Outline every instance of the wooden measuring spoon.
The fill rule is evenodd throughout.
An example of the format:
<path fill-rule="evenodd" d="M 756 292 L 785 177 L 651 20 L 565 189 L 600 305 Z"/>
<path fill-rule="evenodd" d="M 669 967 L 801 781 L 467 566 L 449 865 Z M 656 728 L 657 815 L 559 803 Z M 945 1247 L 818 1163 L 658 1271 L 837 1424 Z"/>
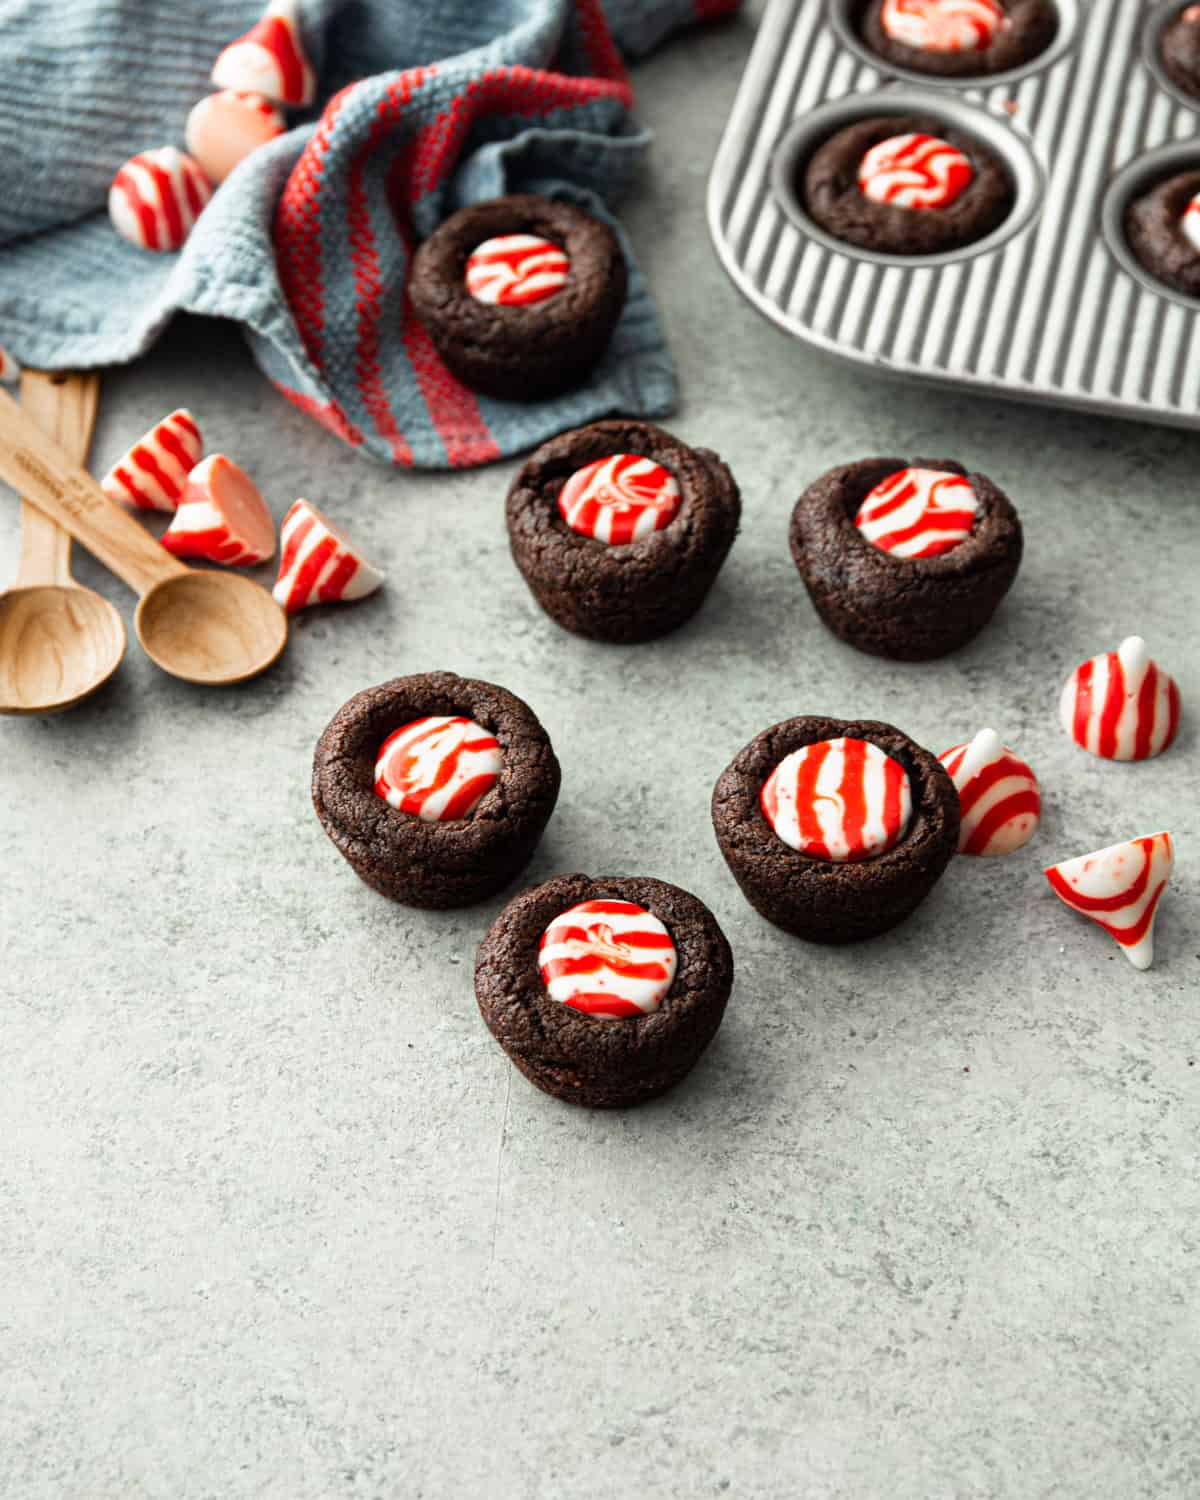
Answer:
<path fill-rule="evenodd" d="M 278 658 L 287 640 L 287 615 L 264 587 L 240 575 L 189 569 L 165 551 L 155 539 L 103 492 L 97 483 L 42 434 L 11 397 L 0 391 L 0 476 L 41 509 L 141 596 L 134 619 L 139 640 L 148 655 L 164 671 L 188 681 L 211 685 L 238 683 L 266 669 Z"/>
<path fill-rule="evenodd" d="M 0 714 L 45 714 L 69 708 L 100 687 L 115 671 L 126 649 L 126 634 L 120 614 L 108 600 L 76 583 L 70 575 L 70 537 L 36 507 L 22 500 L 20 561 L 15 586 L 0 597 Z M 21 383 L 23 409 L 33 421 L 71 457 L 83 462 L 90 444 L 99 391 L 99 376 L 54 374 L 25 371 Z"/>

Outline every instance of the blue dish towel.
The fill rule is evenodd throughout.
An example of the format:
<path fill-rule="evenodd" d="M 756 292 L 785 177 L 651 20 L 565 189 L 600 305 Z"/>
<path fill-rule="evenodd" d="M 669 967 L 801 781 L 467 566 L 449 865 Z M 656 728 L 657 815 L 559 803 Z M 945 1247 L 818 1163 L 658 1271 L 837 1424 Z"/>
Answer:
<path fill-rule="evenodd" d="M 467 203 L 518 190 L 566 196 L 607 217 L 645 151 L 649 138 L 631 120 L 632 97 L 621 56 L 649 50 L 677 27 L 733 11 L 736 0 L 301 0 L 304 41 L 321 81 L 322 108 L 244 161 L 218 190 L 181 252 L 156 255 L 122 241 L 106 217 L 107 191 L 115 170 L 136 151 L 182 142 L 186 113 L 212 87 L 207 77 L 218 52 L 259 17 L 257 0 L 16 0 L 0 7 L 0 342 L 24 363 L 41 368 L 92 367 L 131 360 L 148 347 L 177 310 L 241 322 L 260 367 L 287 398 L 357 449 L 385 463 L 430 467 L 471 466 L 520 451 L 558 432 L 611 412 L 660 417 L 673 407 L 675 377 L 650 296 L 622 237 L 631 272 L 629 301 L 609 352 L 587 385 L 557 399 L 529 406 L 477 397 L 449 376 L 408 304 L 404 285 L 410 252 L 447 214 Z"/>

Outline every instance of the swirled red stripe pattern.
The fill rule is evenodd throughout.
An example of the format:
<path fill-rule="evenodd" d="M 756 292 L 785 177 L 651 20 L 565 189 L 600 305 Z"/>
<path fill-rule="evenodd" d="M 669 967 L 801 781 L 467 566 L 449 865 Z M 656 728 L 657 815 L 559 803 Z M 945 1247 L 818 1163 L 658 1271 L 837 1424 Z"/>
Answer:
<path fill-rule="evenodd" d="M 1150 659 L 1144 642 L 1139 636 L 1126 639 L 1117 650 L 1101 654 L 1082 663 L 1065 682 L 1060 698 L 1060 722 L 1079 746 L 1102 758 L 1127 761 L 1151 758 L 1168 748 L 1176 737 L 1182 711 L 1179 690 L 1173 679 Z"/>
<path fill-rule="evenodd" d="M 321 603 L 354 601 L 367 597 L 383 584 L 383 576 L 340 529 L 307 499 L 300 499 L 288 510 L 281 527 L 281 553 L 279 574 L 272 591 L 277 601 L 289 614 Z"/>
<path fill-rule="evenodd" d="M 973 180 L 973 168 L 965 154 L 941 138 L 922 133 L 909 133 L 888 138 L 878 143 L 865 154 L 859 165 L 858 182 L 861 192 L 872 201 L 904 208 L 924 210 L 945 208 L 954 202 Z"/>
<path fill-rule="evenodd" d="M 503 752 L 494 734 L 464 716 L 427 716 L 406 724 L 387 737 L 379 751 L 375 769 L 375 792 L 392 807 L 428 821 L 445 821 L 468 816 L 498 780 L 503 767 Z"/>
<path fill-rule="evenodd" d="M 625 900 L 597 899 L 578 904 L 557 916 L 543 934 L 539 950 L 540 976 L 551 998 L 596 1020 L 612 1020 L 632 1018 L 658 1011 L 675 977 L 678 959 L 675 946 L 664 924 L 646 908 Z"/>
<path fill-rule="evenodd" d="M 136 247 L 164 253 L 179 250 L 209 200 L 213 189 L 195 161 L 172 146 L 139 153 L 124 164 L 113 178 L 108 201 L 110 217 L 116 230 Z"/>
<path fill-rule="evenodd" d="M 932 557 L 952 550 L 970 535 L 979 505 L 973 489 L 964 477 L 948 472 L 908 467 L 885 478 L 869 492 L 855 516 L 855 525 L 866 540 L 879 550 L 904 558 Z"/>
<path fill-rule="evenodd" d="M 953 781 L 959 794 L 961 819 L 958 852 L 973 855 L 1003 855 L 1023 847 L 1035 833 L 1040 817 L 1041 802 L 1037 779 L 1027 763 L 1003 745 L 995 731 L 984 728 L 971 742 L 954 746 L 938 757 Z"/>
<path fill-rule="evenodd" d="M 982 50 L 991 45 L 998 33 L 1010 24 L 1001 7 L 993 0 L 884 0 L 879 20 L 887 37 L 913 49 L 952 53 Z"/>
<path fill-rule="evenodd" d="M 871 742 L 851 737 L 841 737 L 804 746 L 782 759 L 761 787 L 760 802 L 765 818 L 780 840 L 809 858 L 841 862 L 866 860 L 884 853 L 898 842 L 911 819 L 912 801 L 909 777 L 901 764 Z"/>
<path fill-rule="evenodd" d="M 200 461 L 202 450 L 201 433 L 191 413 L 183 407 L 172 412 L 134 444 L 112 467 L 101 481 L 102 488 L 112 498 L 138 508 L 174 513 L 180 503 L 189 473 Z"/>
<path fill-rule="evenodd" d="M 1173 868 L 1173 843 L 1169 833 L 1161 832 L 1122 843 L 1048 867 L 1044 872 L 1053 891 L 1065 904 L 1094 921 L 1114 939 L 1137 969 L 1147 969 L 1153 961 L 1154 929 L 1157 908 Z"/>
<path fill-rule="evenodd" d="M 294 0 L 272 0 L 263 16 L 252 28 L 226 47 L 219 55 L 211 73 L 211 80 L 223 88 L 258 93 L 281 104 L 298 107 L 312 103 L 316 93 L 316 78 L 305 50 Z"/>
<path fill-rule="evenodd" d="M 563 519 L 575 532 L 612 545 L 625 545 L 666 527 L 678 512 L 682 495 L 674 475 L 664 466 L 640 455 L 621 453 L 597 460 L 572 473 L 560 491 L 558 506 Z"/>
<path fill-rule="evenodd" d="M 568 257 L 562 249 L 545 238 L 527 234 L 510 234 L 491 238 L 481 243 L 468 258 L 466 269 L 466 286 L 471 296 L 484 303 L 508 306 L 525 306 L 543 301 L 559 292 L 566 283 L 570 265 Z"/>

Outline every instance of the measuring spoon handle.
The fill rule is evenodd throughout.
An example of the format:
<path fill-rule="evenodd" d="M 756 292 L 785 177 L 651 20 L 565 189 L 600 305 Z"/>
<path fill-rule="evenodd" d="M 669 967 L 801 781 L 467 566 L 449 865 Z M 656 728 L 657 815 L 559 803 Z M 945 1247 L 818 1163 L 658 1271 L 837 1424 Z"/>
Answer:
<path fill-rule="evenodd" d="M 109 498 L 91 476 L 67 457 L 22 410 L 12 397 L 0 390 L 0 478 L 55 521 L 138 594 L 144 596 L 155 584 L 188 571 L 127 513 Z"/>

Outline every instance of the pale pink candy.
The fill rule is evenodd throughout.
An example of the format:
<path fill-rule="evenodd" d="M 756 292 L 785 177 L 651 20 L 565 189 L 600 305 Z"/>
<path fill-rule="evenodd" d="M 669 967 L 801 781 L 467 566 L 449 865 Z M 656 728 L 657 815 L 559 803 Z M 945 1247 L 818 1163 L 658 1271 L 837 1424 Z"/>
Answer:
<path fill-rule="evenodd" d="M 186 126 L 186 140 L 189 151 L 213 183 L 221 183 L 243 159 L 261 146 L 283 134 L 287 128 L 284 117 L 272 103 L 261 94 L 231 90 L 224 90 L 201 99 L 190 112 Z"/>
<path fill-rule="evenodd" d="M 138 508 L 174 513 L 183 495 L 188 477 L 200 458 L 202 451 L 201 433 L 190 412 L 181 408 L 172 412 L 132 446 L 102 479 L 101 486 L 110 497 Z"/>
<path fill-rule="evenodd" d="M 211 79 L 222 88 L 259 93 L 286 106 L 308 106 L 316 95 L 316 78 L 304 48 L 295 0 L 272 0 L 260 21 L 221 52 L 212 70 Z"/>
<path fill-rule="evenodd" d="M 211 196 L 212 188 L 197 163 L 174 147 L 165 147 L 140 153 L 125 163 L 116 174 L 110 189 L 108 203 L 111 220 L 119 233 L 138 248 L 156 251 L 174 251 L 180 249 Z"/>
<path fill-rule="evenodd" d="M 235 565 L 256 565 L 272 556 L 275 549 L 274 527 L 269 511 L 257 487 L 244 471 L 221 453 L 204 459 L 189 475 L 185 491 L 171 524 L 161 540 L 165 549 L 180 557 L 201 557 L 214 562 Z"/>
<path fill-rule="evenodd" d="M 349 539 L 309 501 L 301 498 L 290 508 L 282 523 L 280 571 L 272 593 L 278 603 L 291 613 L 315 604 L 338 601 L 348 602 L 364 598 L 382 585 L 384 576 L 371 565 Z"/>
<path fill-rule="evenodd" d="M 1144 836 L 1048 867 L 1044 872 L 1053 890 L 1065 904 L 1096 922 L 1116 941 L 1132 964 L 1141 971 L 1149 968 L 1153 960 L 1155 919 L 1159 902 L 1173 868 L 1173 847 L 1170 833 L 1163 832 Z"/>
<path fill-rule="evenodd" d="M 4 348 L 0 345 L 0 382 L 15 384 L 20 377 L 21 367 L 17 360 L 7 352 Z"/>

